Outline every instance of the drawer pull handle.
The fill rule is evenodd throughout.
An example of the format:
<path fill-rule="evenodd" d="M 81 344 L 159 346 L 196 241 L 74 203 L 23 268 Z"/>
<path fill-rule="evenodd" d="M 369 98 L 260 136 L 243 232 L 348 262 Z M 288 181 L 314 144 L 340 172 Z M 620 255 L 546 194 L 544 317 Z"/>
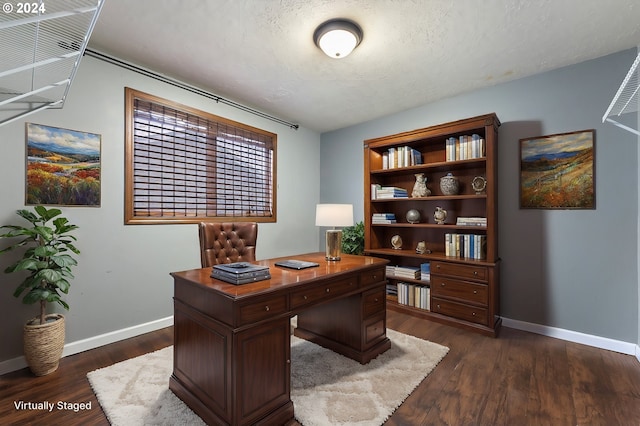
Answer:
<path fill-rule="evenodd" d="M 440 269 L 440 265 L 438 263 L 436 266 L 437 269 Z"/>
<path fill-rule="evenodd" d="M 374 301 L 375 302 L 377 303 L 378 302 L 378 298 L 375 298 Z"/>
<path fill-rule="evenodd" d="M 268 305 L 265 306 L 265 311 L 269 311 L 270 309 Z"/>
<path fill-rule="evenodd" d="M 440 304 L 437 304 L 437 308 L 440 309 Z"/>
<path fill-rule="evenodd" d="M 476 313 L 474 312 L 472 312 L 472 316 L 476 316 Z"/>
<path fill-rule="evenodd" d="M 308 299 L 307 295 L 304 295 L 303 298 L 304 300 L 308 300 Z"/>
<path fill-rule="evenodd" d="M 326 288 L 325 292 L 326 290 L 326 293 L 328 293 L 330 292 L 330 288 Z"/>
<path fill-rule="evenodd" d="M 474 271 L 474 276 L 477 276 L 478 275 L 478 271 Z"/>
<path fill-rule="evenodd" d="M 373 278 L 374 280 L 378 278 L 377 277 L 376 275 L 373 275 Z"/>
<path fill-rule="evenodd" d="M 477 294 L 477 290 L 475 290 L 474 289 L 473 294 Z"/>
<path fill-rule="evenodd" d="M 441 286 L 444 287 L 445 285 L 444 281 L 443 283 L 442 281 Z"/>

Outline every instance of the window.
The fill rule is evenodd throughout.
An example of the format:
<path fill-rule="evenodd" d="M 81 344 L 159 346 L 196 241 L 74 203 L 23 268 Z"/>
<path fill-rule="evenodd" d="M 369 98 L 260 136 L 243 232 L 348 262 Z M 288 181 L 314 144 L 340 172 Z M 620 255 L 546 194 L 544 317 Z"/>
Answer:
<path fill-rule="evenodd" d="M 128 88 L 126 88 L 125 217 L 125 224 L 190 223 L 205 221 L 237 221 L 276 222 L 275 174 L 277 135 L 269 132 L 219 117 Z"/>

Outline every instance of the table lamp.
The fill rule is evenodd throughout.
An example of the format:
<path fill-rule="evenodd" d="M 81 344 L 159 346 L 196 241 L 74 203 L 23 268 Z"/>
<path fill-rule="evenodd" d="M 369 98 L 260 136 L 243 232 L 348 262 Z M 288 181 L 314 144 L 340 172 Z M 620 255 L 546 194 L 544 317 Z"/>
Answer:
<path fill-rule="evenodd" d="M 324 226 L 333 228 L 326 231 L 326 259 L 332 261 L 336 261 L 340 260 L 342 236 L 342 230 L 335 227 L 353 226 L 353 205 L 349 204 L 318 204 L 316 210 L 316 226 Z"/>

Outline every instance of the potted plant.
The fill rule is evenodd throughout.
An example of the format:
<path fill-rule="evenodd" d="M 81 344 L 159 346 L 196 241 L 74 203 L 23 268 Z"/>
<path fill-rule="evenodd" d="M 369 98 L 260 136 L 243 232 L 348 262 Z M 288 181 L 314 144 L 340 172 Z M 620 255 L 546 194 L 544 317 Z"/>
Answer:
<path fill-rule="evenodd" d="M 361 221 L 355 224 L 355 225 L 343 228 L 342 233 L 342 252 L 348 254 L 362 255 L 364 252 L 364 223 Z"/>
<path fill-rule="evenodd" d="M 68 219 L 61 217 L 62 211 L 56 208 L 48 209 L 43 206 L 35 206 L 33 212 L 25 209 L 18 210 L 17 214 L 29 222 L 31 226 L 13 225 L 0 226 L 0 238 L 22 238 L 22 240 L 1 250 L 0 254 L 9 252 L 24 246 L 26 249 L 21 258 L 5 269 L 6 274 L 25 270 L 28 274 L 13 293 L 14 297 L 19 297 L 24 294 L 21 301 L 26 304 L 39 304 L 39 315 L 26 323 L 24 327 L 24 345 L 25 357 L 32 372 L 39 376 L 48 374 L 56 370 L 62 354 L 65 336 L 65 320 L 62 314 L 47 314 L 47 304 L 55 302 L 68 310 L 69 306 L 62 298 L 61 293 L 67 294 L 70 287 L 69 279 L 73 278 L 71 267 L 77 265 L 77 261 L 70 255 L 80 253 L 73 243 L 77 238 L 70 233 L 79 227 L 69 224 Z"/>

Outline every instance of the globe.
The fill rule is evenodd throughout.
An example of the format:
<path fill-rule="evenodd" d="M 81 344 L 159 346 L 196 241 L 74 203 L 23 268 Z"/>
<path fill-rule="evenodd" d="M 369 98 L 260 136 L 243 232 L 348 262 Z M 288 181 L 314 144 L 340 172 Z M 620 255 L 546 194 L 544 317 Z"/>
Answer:
<path fill-rule="evenodd" d="M 410 209 L 406 214 L 406 219 L 409 223 L 413 224 L 418 223 L 420 222 L 421 216 L 419 211 L 415 209 Z"/>

